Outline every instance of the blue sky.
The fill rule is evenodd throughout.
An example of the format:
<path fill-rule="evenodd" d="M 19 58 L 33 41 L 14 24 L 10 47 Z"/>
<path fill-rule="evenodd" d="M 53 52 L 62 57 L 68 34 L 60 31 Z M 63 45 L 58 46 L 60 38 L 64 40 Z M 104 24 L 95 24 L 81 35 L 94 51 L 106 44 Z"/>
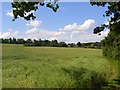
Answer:
<path fill-rule="evenodd" d="M 23 38 L 28 39 L 26 38 L 37 39 L 47 39 L 51 40 L 56 39 L 59 41 L 71 42 L 75 42 L 75 43 L 79 41 L 82 42 L 86 42 L 99 41 L 105 37 L 108 33 L 108 30 L 104 31 L 101 36 L 95 35 L 92 33 L 94 28 L 99 25 L 106 22 L 107 18 L 103 17 L 104 11 L 105 13 L 106 8 L 94 6 L 91 6 L 89 2 L 60 2 L 58 3 L 60 7 L 56 13 L 51 10 L 51 9 L 44 7 L 42 7 L 40 6 L 36 13 L 35 11 L 34 14 L 37 18 L 35 20 L 27 21 L 21 18 L 19 18 L 15 21 L 13 23 L 12 19 L 13 17 L 12 12 L 10 12 L 12 8 L 11 7 L 11 3 L 9 2 L 2 2 L 2 32 L 0 32 L 0 37 L 5 38 L 14 37 L 19 38 Z"/>

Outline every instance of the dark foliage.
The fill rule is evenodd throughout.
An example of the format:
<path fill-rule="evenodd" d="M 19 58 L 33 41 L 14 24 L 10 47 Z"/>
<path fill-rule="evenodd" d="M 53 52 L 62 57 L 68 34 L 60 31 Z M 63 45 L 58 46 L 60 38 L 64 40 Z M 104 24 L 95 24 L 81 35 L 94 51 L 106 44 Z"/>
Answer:
<path fill-rule="evenodd" d="M 68 43 L 68 44 L 64 42 L 59 42 L 56 40 L 48 41 L 50 40 L 40 40 L 42 39 L 36 40 L 35 39 L 33 40 L 29 39 L 25 40 L 23 38 L 19 39 L 13 38 L 5 39 L 1 38 L 0 41 L 0 43 L 7 44 L 24 44 L 24 46 L 43 46 L 58 47 L 72 47 L 77 48 L 81 47 L 88 48 L 94 48 L 98 49 L 103 48 L 101 46 L 101 42 L 94 42 L 82 43 L 78 42 L 77 44 L 73 43 Z"/>
<path fill-rule="evenodd" d="M 120 60 L 120 1 L 118 0 L 115 2 L 100 2 L 101 1 L 99 0 L 99 2 L 92 2 L 91 1 L 91 5 L 95 5 L 105 7 L 107 7 L 107 10 L 105 11 L 105 15 L 102 16 L 107 17 L 109 17 L 109 23 L 108 25 L 104 24 L 102 24 L 102 25 L 95 28 L 94 30 L 94 34 L 99 34 L 100 36 L 100 32 L 104 30 L 106 28 L 108 28 L 110 31 L 107 37 L 102 41 L 103 47 L 103 55 L 107 57 L 112 58 L 116 60 Z"/>
<path fill-rule="evenodd" d="M 57 3 L 57 0 L 53 0 L 55 1 L 53 2 L 50 0 L 48 1 L 50 2 L 46 2 L 46 4 L 44 0 L 39 0 L 39 2 L 32 2 L 34 1 L 30 2 L 30 0 L 26 1 L 27 0 L 13 0 L 13 2 L 11 3 L 13 10 L 14 19 L 13 20 L 14 22 L 17 18 L 21 17 L 25 19 L 26 20 L 32 20 L 30 19 L 34 20 L 36 17 L 33 13 L 32 11 L 38 11 L 36 10 L 40 7 L 38 6 L 45 6 L 49 8 L 50 8 L 55 12 L 58 10 L 59 6 Z"/>

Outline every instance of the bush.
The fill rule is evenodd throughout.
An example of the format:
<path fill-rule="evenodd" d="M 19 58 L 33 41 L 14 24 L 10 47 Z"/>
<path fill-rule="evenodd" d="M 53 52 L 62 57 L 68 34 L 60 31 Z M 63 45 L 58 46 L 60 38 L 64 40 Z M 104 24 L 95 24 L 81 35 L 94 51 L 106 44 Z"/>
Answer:
<path fill-rule="evenodd" d="M 103 47 L 103 55 L 109 58 L 115 59 L 116 60 L 120 60 L 120 36 L 115 35 L 117 36 L 113 35 L 113 32 L 111 35 L 111 33 L 102 41 Z"/>

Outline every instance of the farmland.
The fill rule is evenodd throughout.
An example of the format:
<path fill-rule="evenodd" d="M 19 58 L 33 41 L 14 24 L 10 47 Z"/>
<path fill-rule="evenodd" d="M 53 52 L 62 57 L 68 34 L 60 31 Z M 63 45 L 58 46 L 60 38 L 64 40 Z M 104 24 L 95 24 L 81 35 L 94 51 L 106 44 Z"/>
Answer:
<path fill-rule="evenodd" d="M 102 54 L 102 50 L 100 49 L 96 49 L 76 48 L 66 48 L 46 47 L 26 47 L 22 45 L 10 44 L 3 44 L 2 47 L 2 60 L 3 58 L 2 65 L 2 84 L 4 88 L 77 88 L 84 88 L 99 87 L 100 85 L 99 83 L 103 82 L 103 85 L 106 80 L 108 81 L 116 77 L 117 77 L 117 65 L 115 61 L 113 66 L 111 59 L 110 61 L 103 57 Z"/>

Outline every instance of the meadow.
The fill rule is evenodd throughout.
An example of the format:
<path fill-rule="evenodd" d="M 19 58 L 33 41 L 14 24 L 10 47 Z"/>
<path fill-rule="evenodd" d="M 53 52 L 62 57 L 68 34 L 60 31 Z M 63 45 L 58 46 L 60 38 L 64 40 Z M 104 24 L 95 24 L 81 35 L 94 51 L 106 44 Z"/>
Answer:
<path fill-rule="evenodd" d="M 100 87 L 105 84 L 107 80 L 108 81 L 116 77 L 117 75 L 117 70 L 116 61 L 113 65 L 111 61 L 110 61 L 103 57 L 101 49 L 71 48 L 66 48 L 46 47 L 26 47 L 22 45 L 10 44 L 3 44 L 2 47 L 2 84 L 4 88 L 83 88 Z"/>

